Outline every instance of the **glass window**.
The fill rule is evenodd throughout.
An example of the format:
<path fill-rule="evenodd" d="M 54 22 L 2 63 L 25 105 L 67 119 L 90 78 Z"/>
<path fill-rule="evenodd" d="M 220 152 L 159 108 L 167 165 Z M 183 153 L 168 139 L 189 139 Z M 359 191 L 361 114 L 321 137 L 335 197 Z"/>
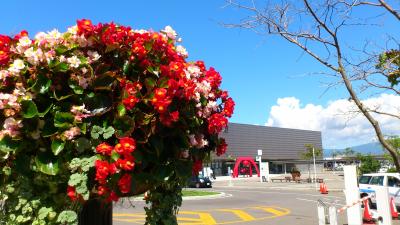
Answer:
<path fill-rule="evenodd" d="M 399 187 L 400 185 L 400 180 L 395 177 L 389 176 L 388 177 L 388 187 Z"/>
<path fill-rule="evenodd" d="M 373 176 L 371 179 L 370 184 L 374 185 L 378 185 L 383 186 L 383 182 L 384 176 Z"/>
<path fill-rule="evenodd" d="M 359 179 L 359 183 L 362 184 L 368 184 L 371 178 L 371 176 L 361 176 Z"/>

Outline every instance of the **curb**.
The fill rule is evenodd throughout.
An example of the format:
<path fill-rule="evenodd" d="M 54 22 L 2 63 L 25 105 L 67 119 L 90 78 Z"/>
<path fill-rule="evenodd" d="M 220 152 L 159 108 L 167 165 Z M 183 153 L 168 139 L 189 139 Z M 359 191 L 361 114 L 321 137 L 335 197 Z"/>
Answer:
<path fill-rule="evenodd" d="M 214 199 L 230 197 L 232 197 L 232 194 L 227 194 L 223 192 L 219 192 L 219 194 L 212 195 L 200 196 L 190 196 L 182 197 L 182 200 L 199 200 Z M 146 201 L 142 198 L 144 197 L 133 197 L 135 198 L 130 198 L 130 200 L 135 201 L 142 202 Z"/>
<path fill-rule="evenodd" d="M 282 189 L 280 190 L 302 191 L 307 190 L 311 191 L 315 191 L 320 192 L 314 188 L 308 187 L 295 187 L 297 188 L 289 187 L 256 187 L 238 186 L 214 186 L 217 188 L 230 188 L 247 189 L 254 189 L 269 190 L 267 189 L 277 190 Z M 328 192 L 343 192 L 343 189 L 328 189 Z"/>

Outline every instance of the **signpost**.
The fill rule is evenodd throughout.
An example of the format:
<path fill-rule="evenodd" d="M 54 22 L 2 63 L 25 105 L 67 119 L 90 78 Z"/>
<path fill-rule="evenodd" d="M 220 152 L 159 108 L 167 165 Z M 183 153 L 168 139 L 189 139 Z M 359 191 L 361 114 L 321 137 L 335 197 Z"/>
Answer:
<path fill-rule="evenodd" d="M 262 151 L 260 148 L 258 151 L 257 149 L 258 156 L 256 156 L 256 159 L 259 163 L 260 178 L 260 182 L 269 182 L 269 166 L 268 162 L 263 163 L 262 160 Z"/>

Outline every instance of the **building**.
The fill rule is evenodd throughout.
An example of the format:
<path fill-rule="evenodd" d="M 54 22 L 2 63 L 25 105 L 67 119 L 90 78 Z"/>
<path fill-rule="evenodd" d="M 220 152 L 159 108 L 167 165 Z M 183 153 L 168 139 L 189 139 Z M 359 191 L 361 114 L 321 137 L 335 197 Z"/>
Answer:
<path fill-rule="evenodd" d="M 318 148 L 322 149 L 321 132 L 317 131 L 304 130 L 252 125 L 234 123 L 230 123 L 221 136 L 225 138 L 228 145 L 227 153 L 221 157 L 214 156 L 210 166 L 212 167 L 216 175 L 228 175 L 228 170 L 233 168 L 236 157 L 243 156 L 248 156 L 256 158 L 258 149 L 263 149 L 262 162 L 269 162 L 270 173 L 274 174 L 289 173 L 295 166 L 303 174 L 308 173 L 309 161 L 301 158 L 301 153 L 306 152 L 305 144 L 311 144 Z M 322 156 L 317 158 L 318 166 L 318 171 L 322 171 L 323 167 Z"/>

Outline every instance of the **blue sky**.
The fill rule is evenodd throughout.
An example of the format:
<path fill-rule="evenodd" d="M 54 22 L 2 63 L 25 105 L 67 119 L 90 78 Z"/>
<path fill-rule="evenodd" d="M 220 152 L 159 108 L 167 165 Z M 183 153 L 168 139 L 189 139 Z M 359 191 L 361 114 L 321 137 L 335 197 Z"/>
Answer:
<path fill-rule="evenodd" d="M 271 107 L 277 104 L 277 98 L 294 97 L 301 101 L 301 106 L 309 103 L 325 107 L 328 103 L 341 98 L 347 98 L 348 95 L 341 86 L 324 94 L 325 88 L 322 82 L 328 81 L 323 77 L 307 74 L 325 69 L 293 46 L 278 38 L 261 36 L 247 30 L 229 29 L 222 26 L 222 22 L 238 21 L 243 15 L 241 11 L 223 8 L 225 2 L 221 0 L 211 1 L 164 1 L 160 0 L 136 1 L 121 0 L 105 1 L 82 1 L 72 0 L 59 2 L 55 1 L 21 1 L 6 1 L 1 4 L 3 9 L 0 15 L 0 34 L 14 34 L 25 28 L 32 36 L 41 31 L 47 31 L 56 28 L 63 33 L 67 27 L 75 24 L 76 19 L 87 18 L 96 23 L 113 21 L 137 29 L 150 29 L 159 30 L 168 25 L 172 26 L 183 39 L 183 44 L 189 52 L 189 60 L 203 59 L 207 66 L 212 66 L 218 70 L 223 77 L 223 88 L 228 90 L 236 102 L 236 110 L 231 122 L 265 125 L 270 115 Z M 351 41 L 354 37 L 354 33 L 349 33 L 347 38 Z"/>

